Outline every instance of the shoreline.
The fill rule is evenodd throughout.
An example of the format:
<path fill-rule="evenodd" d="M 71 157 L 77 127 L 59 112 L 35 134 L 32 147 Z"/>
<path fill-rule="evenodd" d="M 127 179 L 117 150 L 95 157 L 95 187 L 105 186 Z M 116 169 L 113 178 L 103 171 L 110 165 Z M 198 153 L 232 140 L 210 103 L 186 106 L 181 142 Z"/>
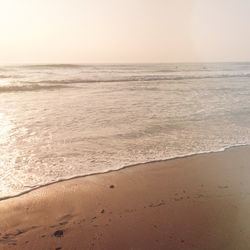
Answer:
<path fill-rule="evenodd" d="M 11 199 L 14 199 L 23 196 L 32 192 L 48 186 L 55 185 L 58 183 L 70 181 L 76 179 L 88 177 L 98 175 L 102 175 L 124 170 L 128 168 L 137 167 L 149 164 L 153 164 L 157 163 L 166 162 L 174 160 L 183 159 L 195 156 L 202 155 L 219 153 L 224 152 L 231 149 L 240 147 L 250 147 L 250 144 L 237 144 L 230 146 L 226 146 L 223 148 L 213 151 L 204 151 L 182 155 L 164 159 L 156 160 L 145 162 L 137 163 L 129 165 L 126 165 L 122 167 L 115 169 L 111 169 L 104 172 L 99 172 L 75 176 L 63 178 L 59 180 L 45 184 L 37 185 L 37 187 L 32 188 L 26 191 L 21 192 L 15 195 L 0 197 L 0 204 L 3 200 L 4 201 Z"/>
<path fill-rule="evenodd" d="M 237 146 L 221 152 L 207 153 L 152 163 L 141 164 L 105 174 L 100 174 L 82 177 L 56 183 L 40 188 L 21 196 L 0 201 L 0 250 L 19 249 L 27 250 L 32 249 L 130 249 L 182 249 L 208 250 L 233 249 L 244 250 L 250 248 L 250 225 L 249 220 L 250 212 L 250 185 L 249 181 L 250 173 L 250 146 Z"/>

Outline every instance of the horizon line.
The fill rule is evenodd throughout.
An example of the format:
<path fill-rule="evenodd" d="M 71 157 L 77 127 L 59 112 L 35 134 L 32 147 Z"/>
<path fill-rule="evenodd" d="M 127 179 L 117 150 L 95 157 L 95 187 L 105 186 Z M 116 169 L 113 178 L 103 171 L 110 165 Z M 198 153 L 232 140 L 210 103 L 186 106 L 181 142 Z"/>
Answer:
<path fill-rule="evenodd" d="M 80 65 L 78 66 L 89 65 L 137 65 L 142 64 L 140 65 L 146 64 L 144 65 L 157 64 L 205 64 L 224 63 L 250 63 L 250 59 L 249 61 L 240 61 L 236 60 L 234 61 L 192 61 L 166 62 L 168 61 L 162 62 L 53 62 L 49 63 L 43 62 L 34 62 L 14 63 L 8 63 L 6 64 L 0 63 L 0 67 L 3 66 L 7 67 L 10 66 L 48 66 L 52 65 L 65 66 L 70 65 L 68 66 Z"/>

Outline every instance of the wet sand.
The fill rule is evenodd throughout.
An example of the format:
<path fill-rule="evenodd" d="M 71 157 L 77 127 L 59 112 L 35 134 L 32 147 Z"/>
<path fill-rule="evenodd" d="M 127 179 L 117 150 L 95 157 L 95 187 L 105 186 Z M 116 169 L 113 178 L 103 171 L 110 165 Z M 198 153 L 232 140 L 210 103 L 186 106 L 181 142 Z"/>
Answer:
<path fill-rule="evenodd" d="M 250 249 L 250 146 L 243 146 L 229 149 L 223 152 L 204 154 L 153 163 L 144 164 L 114 172 L 75 179 L 47 186 L 16 198 L 0 201 L 0 249 L 22 249 L 26 250 L 39 249 L 144 249 L 195 249 L 199 250 L 212 249 L 224 250 L 231 249 L 243 250 Z"/>

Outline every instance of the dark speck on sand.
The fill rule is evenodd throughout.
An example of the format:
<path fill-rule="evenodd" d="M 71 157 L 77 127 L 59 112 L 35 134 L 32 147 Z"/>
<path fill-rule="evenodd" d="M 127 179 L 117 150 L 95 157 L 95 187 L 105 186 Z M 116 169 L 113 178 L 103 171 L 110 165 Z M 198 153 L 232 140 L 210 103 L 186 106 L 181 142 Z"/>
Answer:
<path fill-rule="evenodd" d="M 64 235 L 64 231 L 62 230 L 58 230 L 54 232 L 54 236 L 57 237 L 62 237 Z"/>

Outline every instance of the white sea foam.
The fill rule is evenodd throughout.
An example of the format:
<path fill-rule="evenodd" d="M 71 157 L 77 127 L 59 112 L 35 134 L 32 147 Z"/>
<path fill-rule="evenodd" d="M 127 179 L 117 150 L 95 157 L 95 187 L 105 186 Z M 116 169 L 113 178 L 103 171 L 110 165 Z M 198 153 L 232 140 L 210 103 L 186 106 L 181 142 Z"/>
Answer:
<path fill-rule="evenodd" d="M 244 63 L 230 64 L 169 64 L 147 65 L 40 65 L 5 67 L 0 68 L 1 75 L 0 86 L 0 199 L 11 197 L 51 183 L 71 178 L 115 170 L 131 165 L 207 152 L 219 151 L 232 146 L 250 144 L 250 64 Z"/>

